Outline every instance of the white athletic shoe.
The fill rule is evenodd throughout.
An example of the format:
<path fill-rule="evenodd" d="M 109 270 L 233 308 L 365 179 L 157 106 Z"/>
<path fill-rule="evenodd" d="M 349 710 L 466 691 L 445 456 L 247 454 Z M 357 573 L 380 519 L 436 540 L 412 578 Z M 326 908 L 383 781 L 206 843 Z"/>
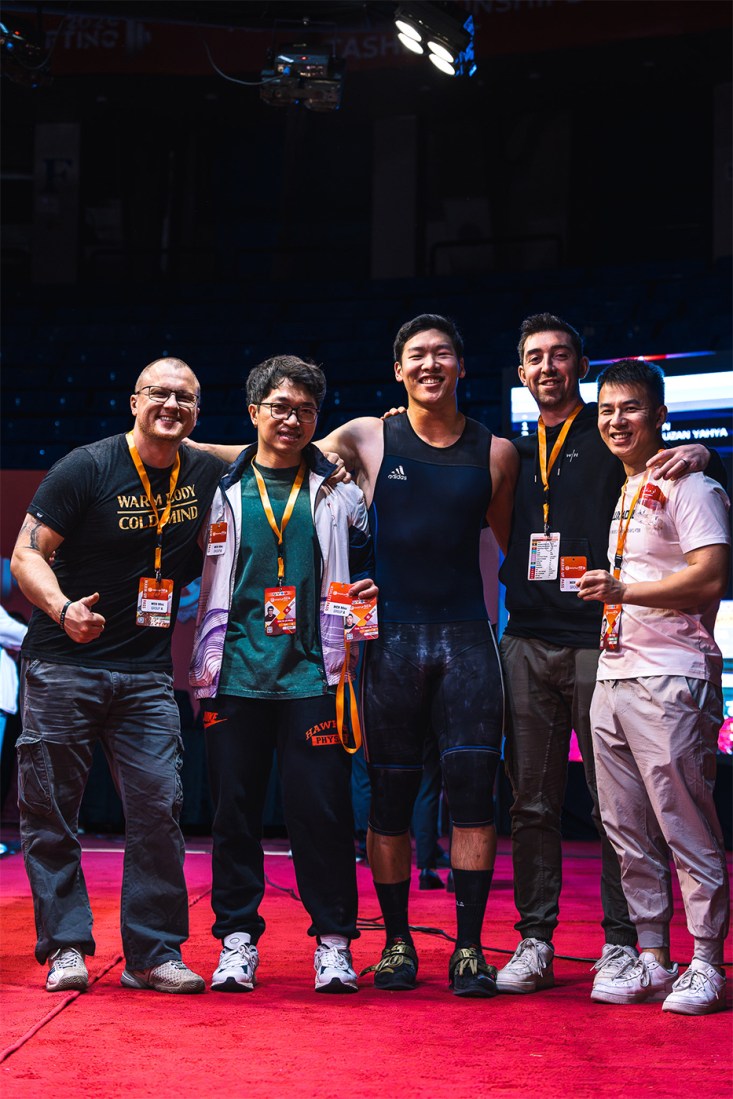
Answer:
<path fill-rule="evenodd" d="M 594 981 L 594 988 L 597 982 L 601 983 L 614 977 L 628 964 L 629 960 L 635 962 L 638 957 L 638 951 L 633 947 L 607 943 L 603 947 L 601 958 L 597 960 L 592 969 L 597 971 Z"/>
<path fill-rule="evenodd" d="M 553 960 L 554 950 L 551 944 L 531 937 L 522 940 L 507 965 L 500 969 L 497 976 L 497 987 L 500 992 L 509 993 L 531 993 L 554 986 Z"/>
<path fill-rule="evenodd" d="M 601 980 L 599 975 L 594 982 L 590 998 L 595 1002 L 621 1004 L 631 1004 L 662 1001 L 670 993 L 679 973 L 676 962 L 668 969 L 663 966 L 650 951 L 644 951 L 637 959 L 628 958 L 612 977 Z"/>
<path fill-rule="evenodd" d="M 358 991 L 357 976 L 352 963 L 352 956 L 348 946 L 348 939 L 338 936 L 324 936 L 325 941 L 321 941 L 315 951 L 314 959 L 315 979 L 315 991 L 325 993 L 353 993 Z"/>
<path fill-rule="evenodd" d="M 72 946 L 58 948 L 48 959 L 49 969 L 46 982 L 46 990 L 50 992 L 63 991 L 86 991 L 88 986 L 88 973 L 85 963 L 83 954 L 79 948 Z"/>
<path fill-rule="evenodd" d="M 141 971 L 134 971 L 126 967 L 121 975 L 120 982 L 123 987 L 138 990 L 148 990 L 176 994 L 197 994 L 205 991 L 205 982 L 201 977 L 189 969 L 181 959 L 173 959 Z"/>
<path fill-rule="evenodd" d="M 671 992 L 663 1002 L 662 1009 L 687 1015 L 702 1015 L 724 1010 L 725 1000 L 726 978 L 720 974 L 714 966 L 697 958 L 693 958 L 687 970 L 674 984 Z"/>
<path fill-rule="evenodd" d="M 255 975 L 260 960 L 256 946 L 251 943 L 249 933 L 232 933 L 224 938 L 218 966 L 213 975 L 211 986 L 212 991 L 244 992 L 253 990 L 256 982 Z"/>

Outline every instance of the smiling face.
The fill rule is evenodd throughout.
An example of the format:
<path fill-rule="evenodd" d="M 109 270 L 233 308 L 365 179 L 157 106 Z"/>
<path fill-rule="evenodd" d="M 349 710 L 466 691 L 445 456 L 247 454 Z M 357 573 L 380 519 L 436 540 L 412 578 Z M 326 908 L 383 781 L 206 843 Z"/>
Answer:
<path fill-rule="evenodd" d="M 167 450 L 174 451 L 195 427 L 198 416 L 199 384 L 192 370 L 179 359 L 162 359 L 149 365 L 140 375 L 135 388 L 141 392 L 131 394 L 131 410 L 135 419 L 133 433 L 138 449 L 142 455 L 144 450 L 156 451 Z M 171 392 L 171 396 L 163 403 L 152 401 L 147 386 L 154 386 Z M 196 402 L 179 404 L 173 393 L 183 394 L 197 398 Z"/>
<path fill-rule="evenodd" d="M 611 452 L 623 462 L 627 475 L 631 476 L 642 471 L 645 467 L 647 460 L 655 454 L 661 445 L 661 428 L 668 412 L 664 405 L 658 405 L 651 392 L 642 384 L 602 385 L 598 400 L 598 423 L 600 434 Z"/>
<path fill-rule="evenodd" d="M 568 333 L 560 331 L 546 331 L 537 333 L 528 337 L 523 350 L 523 360 L 518 369 L 520 380 L 529 390 L 539 407 L 544 422 L 550 426 L 563 422 L 580 400 L 579 389 L 580 380 L 586 375 L 589 365 L 588 358 L 579 356 Z"/>
<path fill-rule="evenodd" d="M 262 405 L 249 404 L 249 413 L 258 435 L 257 463 L 269 468 L 286 468 L 300 464 L 301 451 L 311 440 L 315 432 L 317 420 L 311 423 L 302 423 L 292 411 L 286 418 L 278 418 L 273 412 L 305 409 L 317 411 L 316 400 L 308 389 L 284 379 L 264 397 Z"/>
<path fill-rule="evenodd" d="M 466 375 L 463 360 L 458 358 L 452 341 L 446 333 L 436 329 L 429 329 L 417 333 L 407 341 L 404 347 L 401 360 L 395 363 L 395 377 L 405 385 L 409 403 L 432 406 L 448 401 L 454 403 L 458 380 Z"/>

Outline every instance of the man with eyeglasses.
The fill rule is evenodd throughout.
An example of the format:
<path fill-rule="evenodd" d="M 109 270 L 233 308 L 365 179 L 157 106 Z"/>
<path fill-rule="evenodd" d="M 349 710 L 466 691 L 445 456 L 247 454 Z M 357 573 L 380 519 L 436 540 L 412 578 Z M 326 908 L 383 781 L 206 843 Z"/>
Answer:
<path fill-rule="evenodd" d="M 349 946 L 356 936 L 357 897 L 350 794 L 350 756 L 343 747 L 336 686 L 355 670 L 356 651 L 345 644 L 344 615 L 332 612 L 331 584 L 344 585 L 352 598 L 373 599 L 378 589 L 366 575 L 372 564 L 367 514 L 362 492 L 353 484 L 328 484 L 334 468 L 311 442 L 327 383 L 321 369 L 294 356 L 277 356 L 252 369 L 246 382 L 249 412 L 258 440 L 238 457 L 224 478 L 212 505 L 190 681 L 202 703 L 210 781 L 214 803 L 212 869 L 213 933 L 222 946 L 211 990 L 240 993 L 254 990 L 259 959 L 257 945 L 266 925 L 259 911 L 265 887 L 262 837 L 262 816 L 274 750 L 277 755 L 285 816 L 299 891 L 312 923 L 308 933 L 318 939 L 314 960 L 316 993 L 355 993 L 358 987 Z"/>
<path fill-rule="evenodd" d="M 197 423 L 200 388 L 193 371 L 178 358 L 163 358 L 145 367 L 131 397 L 132 431 L 76 449 L 58 462 L 44 478 L 30 505 L 14 549 L 11 568 L 24 594 L 35 606 L 23 650 L 22 681 L 23 732 L 18 742 L 20 828 L 26 868 L 32 889 L 37 930 L 36 959 L 49 965 L 47 991 L 86 991 L 89 979 L 84 957 L 95 954 L 91 912 L 77 835 L 79 809 L 97 741 L 102 743 L 127 820 L 120 924 L 126 965 L 120 981 L 125 988 L 177 993 L 204 992 L 204 981 L 181 961 L 181 946 L 188 936 L 188 899 L 183 870 L 184 844 L 178 821 L 182 802 L 180 720 L 172 686 L 171 635 L 182 588 L 202 572 L 198 532 L 225 465 L 218 459 L 180 445 Z"/>

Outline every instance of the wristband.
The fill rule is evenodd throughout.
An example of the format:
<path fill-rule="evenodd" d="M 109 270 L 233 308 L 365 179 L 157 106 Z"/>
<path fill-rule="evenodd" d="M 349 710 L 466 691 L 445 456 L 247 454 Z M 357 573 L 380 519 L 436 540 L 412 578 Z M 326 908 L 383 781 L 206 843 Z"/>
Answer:
<path fill-rule="evenodd" d="M 59 625 L 61 629 L 65 631 L 65 626 L 64 624 L 68 609 L 73 601 L 69 599 L 64 605 L 61 611 L 59 619 Z"/>

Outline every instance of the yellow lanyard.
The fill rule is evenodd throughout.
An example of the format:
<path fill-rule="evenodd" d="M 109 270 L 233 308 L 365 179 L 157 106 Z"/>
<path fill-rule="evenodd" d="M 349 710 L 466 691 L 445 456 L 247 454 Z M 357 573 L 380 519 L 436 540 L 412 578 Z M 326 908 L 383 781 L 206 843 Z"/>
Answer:
<path fill-rule="evenodd" d="M 278 545 L 278 581 L 281 585 L 285 577 L 283 553 L 283 538 L 306 474 L 306 463 L 302 461 L 292 487 L 280 525 L 277 524 L 263 477 L 253 461 L 252 466 L 260 496 L 262 506 L 270 526 L 277 539 Z"/>
<path fill-rule="evenodd" d="M 650 475 L 646 474 L 638 488 L 630 506 L 629 513 L 624 526 L 623 519 L 628 478 L 624 484 L 622 490 L 619 523 L 617 534 L 617 542 L 614 560 L 613 575 L 615 580 L 620 578 L 623 556 L 630 523 L 636 506 Z"/>
<path fill-rule="evenodd" d="M 357 700 L 351 676 L 348 671 L 350 650 L 350 643 L 345 640 L 345 656 L 336 692 L 336 716 L 338 736 L 344 749 L 350 754 L 356 753 L 362 744 L 362 737 Z M 348 680 L 350 695 L 350 715 L 353 740 L 353 747 L 347 744 L 344 734 L 345 684 Z"/>
<path fill-rule="evenodd" d="M 544 495 L 543 508 L 544 531 L 546 536 L 550 533 L 549 518 L 549 476 L 575 419 L 584 406 L 581 401 L 574 409 L 565 421 L 552 449 L 548 463 L 547 454 L 546 428 L 541 414 L 538 421 L 538 435 L 540 472 Z"/>
<path fill-rule="evenodd" d="M 176 453 L 176 459 L 172 469 L 167 504 L 161 516 L 154 500 L 149 477 L 135 445 L 133 433 L 129 432 L 125 437 L 134 463 L 156 521 L 157 529 L 157 539 L 155 551 L 155 579 L 160 582 L 162 565 L 162 533 L 170 517 L 175 489 L 177 485 L 181 464 L 180 453 Z"/>

